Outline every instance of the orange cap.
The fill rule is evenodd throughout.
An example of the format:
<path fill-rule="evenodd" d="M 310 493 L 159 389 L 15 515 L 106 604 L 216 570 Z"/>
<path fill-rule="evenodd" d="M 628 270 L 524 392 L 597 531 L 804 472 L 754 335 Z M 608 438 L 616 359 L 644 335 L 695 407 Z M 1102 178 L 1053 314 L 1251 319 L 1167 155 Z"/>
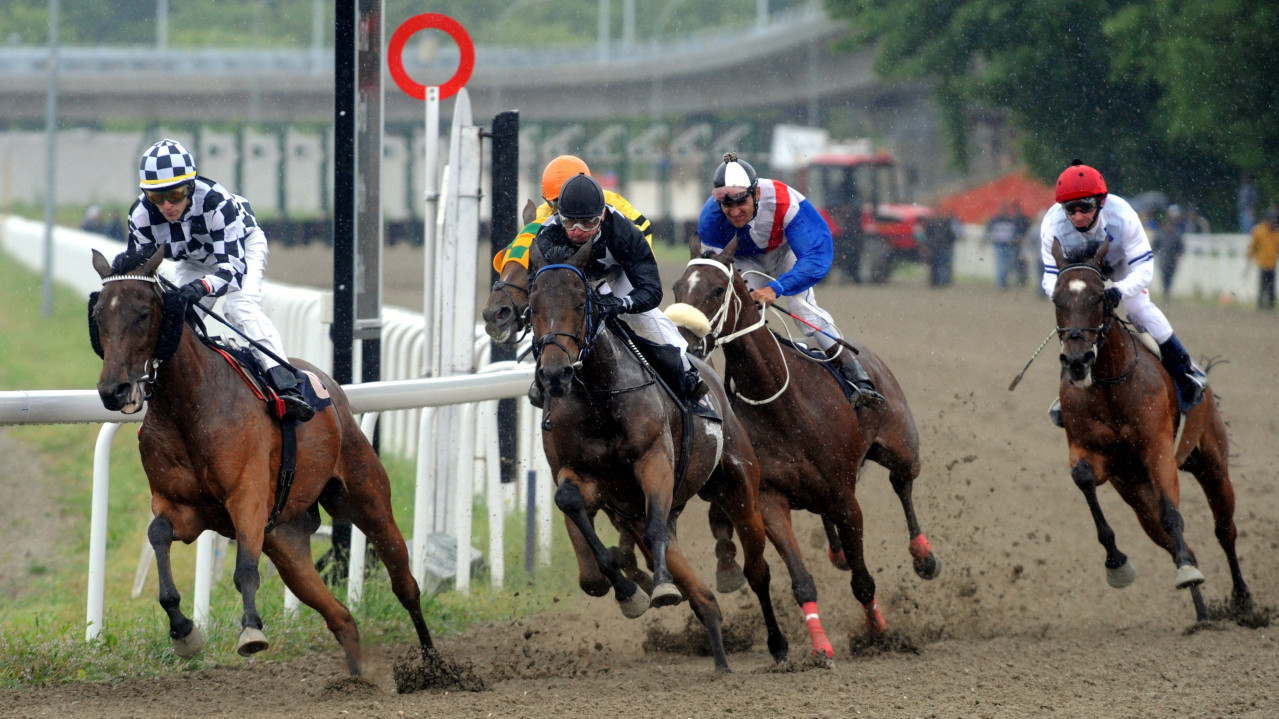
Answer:
<path fill-rule="evenodd" d="M 578 157 L 571 155 L 561 155 L 552 160 L 546 167 L 542 176 L 542 195 L 544 200 L 551 201 L 558 199 L 561 187 L 565 181 L 578 174 L 585 174 L 590 176 L 590 170 L 584 161 Z"/>

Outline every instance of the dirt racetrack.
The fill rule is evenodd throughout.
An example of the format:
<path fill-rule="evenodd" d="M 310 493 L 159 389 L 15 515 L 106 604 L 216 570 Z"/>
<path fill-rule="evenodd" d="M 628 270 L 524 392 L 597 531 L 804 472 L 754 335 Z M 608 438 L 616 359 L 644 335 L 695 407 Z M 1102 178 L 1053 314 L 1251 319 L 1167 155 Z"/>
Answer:
<path fill-rule="evenodd" d="M 807 514 L 796 518 L 818 586 L 824 623 L 837 651 L 833 670 L 796 665 L 778 672 L 767 655 L 754 596 L 744 592 L 719 598 L 730 625 L 759 637 L 752 648 L 728 656 L 734 673 L 717 677 L 708 657 L 644 650 L 657 633 L 683 633 L 690 613 L 685 603 L 626 621 L 611 598 L 565 597 L 558 612 L 437 639 L 446 658 L 470 664 L 489 685 L 488 691 L 397 694 L 391 666 L 406 647 L 368 651 L 371 685 L 348 681 L 337 649 L 302 661 L 276 663 L 268 656 L 206 671 L 104 685 L 78 684 L 0 694 L 0 716 L 93 717 L 561 717 L 629 716 L 652 717 L 1279 717 L 1279 628 L 1217 621 L 1195 628 L 1189 594 L 1173 590 L 1173 562 L 1142 533 L 1133 514 L 1109 487 L 1100 490 L 1102 506 L 1140 576 L 1133 586 L 1118 591 L 1106 585 L 1101 548 L 1083 498 L 1068 476 L 1064 435 L 1045 419 L 1058 377 L 1055 343 L 1050 343 L 1014 393 L 1006 387 L 1054 325 L 1051 307 L 1026 288 L 1002 293 L 983 283 L 933 290 L 909 275 L 884 286 L 822 285 L 817 296 L 845 330 L 868 343 L 893 369 L 912 404 L 921 437 L 924 469 L 914 488 L 919 517 L 943 566 L 939 578 L 925 583 L 912 572 L 903 517 L 884 470 L 872 464 L 864 473 L 857 492 L 866 517 L 866 551 L 892 641 L 869 647 L 860 641 L 862 620 L 847 578 L 826 561 L 817 521 Z M 1223 359 L 1210 376 L 1230 427 L 1242 568 L 1263 613 L 1279 603 L 1279 473 L 1274 460 L 1279 427 L 1279 326 L 1274 315 L 1187 302 L 1163 306 L 1192 355 Z M 1219 606 L 1229 594 L 1229 575 L 1201 489 L 1183 473 L 1182 507 L 1189 541 L 1207 578 L 1205 597 Z M 325 283 L 330 260 L 319 248 L 273 249 L 268 277 L 284 281 Z M 779 556 L 769 548 L 773 596 L 796 661 L 807 654 L 807 635 Z M 419 254 L 392 247 L 385 263 L 387 302 L 412 307 L 421 284 Z M 713 581 L 713 561 L 703 502 L 692 504 L 680 524 L 681 543 L 706 581 Z M 680 266 L 663 264 L 668 289 Z"/>

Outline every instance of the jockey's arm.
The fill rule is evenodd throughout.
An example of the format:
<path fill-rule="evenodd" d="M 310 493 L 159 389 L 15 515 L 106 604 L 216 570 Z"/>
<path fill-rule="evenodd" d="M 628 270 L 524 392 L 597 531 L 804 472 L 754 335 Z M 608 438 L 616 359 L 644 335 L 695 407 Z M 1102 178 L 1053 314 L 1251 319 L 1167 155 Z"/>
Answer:
<path fill-rule="evenodd" d="M 1114 285 L 1125 298 L 1137 295 L 1146 288 L 1153 279 L 1154 272 L 1153 251 L 1147 235 L 1138 216 L 1129 209 L 1124 215 L 1125 219 L 1122 225 L 1122 236 L 1114 239 L 1122 243 L 1128 264 L 1128 275 L 1116 281 Z"/>
<path fill-rule="evenodd" d="M 1051 219 L 1056 205 L 1044 214 L 1040 229 L 1041 257 L 1044 273 L 1041 280 L 1041 286 L 1046 296 L 1051 297 L 1055 289 L 1058 268 L 1052 255 L 1052 246 L 1054 238 L 1051 229 Z"/>
<path fill-rule="evenodd" d="M 801 293 L 818 283 L 829 273 L 833 260 L 833 240 L 829 227 L 806 198 L 800 204 L 797 214 L 785 228 L 786 241 L 796 256 L 795 265 L 775 281 L 768 284 L 779 296 Z"/>
<path fill-rule="evenodd" d="M 614 226 L 615 231 L 610 248 L 632 286 L 632 290 L 628 295 L 632 302 L 631 312 L 639 314 L 658 307 L 662 299 L 663 293 L 659 270 L 651 248 L 640 231 L 626 217 L 619 217 Z"/>

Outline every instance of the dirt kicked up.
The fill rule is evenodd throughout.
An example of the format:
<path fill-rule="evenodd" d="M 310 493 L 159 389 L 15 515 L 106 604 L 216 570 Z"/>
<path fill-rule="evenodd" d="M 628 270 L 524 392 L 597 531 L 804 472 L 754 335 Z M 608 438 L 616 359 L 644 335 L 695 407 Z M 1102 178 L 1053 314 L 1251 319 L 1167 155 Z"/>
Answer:
<path fill-rule="evenodd" d="M 88 718 L 145 716 L 222 717 L 516 717 L 609 716 L 728 717 L 1271 717 L 1279 715 L 1278 631 L 1268 621 L 1279 598 L 1279 472 L 1274 461 L 1279 425 L 1279 326 L 1273 316 L 1186 302 L 1161 305 L 1194 357 L 1219 359 L 1210 376 L 1229 428 L 1241 565 L 1259 609 L 1240 623 L 1222 612 L 1231 584 L 1203 494 L 1189 474 L 1180 476 L 1186 536 L 1203 572 L 1215 619 L 1196 627 L 1188 593 L 1175 590 L 1172 558 L 1152 543 L 1111 487 L 1099 488 L 1100 503 L 1139 576 L 1133 586 L 1117 591 L 1106 584 L 1103 552 L 1082 496 L 1070 478 L 1064 435 L 1045 418 L 1058 378 L 1057 346 L 1051 342 L 1013 393 L 1006 388 L 1054 325 L 1052 308 L 1026 288 L 1004 292 L 978 285 L 934 290 L 907 276 L 887 286 L 822 285 L 817 296 L 845 331 L 870 345 L 893 369 L 912 405 L 920 431 L 924 469 L 914 487 L 919 518 L 945 568 L 931 583 L 914 575 L 902 513 L 883 469 L 869 464 L 857 486 L 866 526 L 865 549 L 889 633 L 868 641 L 847 575 L 827 562 L 821 525 L 809 514 L 795 516 L 818 587 L 821 616 L 837 653 L 832 666 L 809 662 L 807 633 L 779 556 L 769 548 L 774 602 L 791 645 L 791 664 L 776 668 L 763 645 L 753 594 L 719 595 L 732 645 L 731 674 L 717 676 L 694 644 L 705 634 L 690 624 L 687 602 L 626 621 L 611 598 L 564 597 L 555 613 L 474 628 L 464 635 L 437 637 L 438 649 L 455 674 L 433 687 L 400 694 L 398 662 L 415 660 L 409 647 L 368 647 L 366 681 L 349 680 L 338 648 L 303 660 L 278 663 L 266 656 L 204 671 L 106 685 L 74 684 L 0 694 L 0 716 Z M 325 282 L 331 261 L 320 248 L 273 249 L 268 276 L 286 282 Z M 707 580 L 715 568 L 704 502 L 691 503 L 678 525 L 681 546 Z M 406 256 L 387 258 L 386 294 L 389 301 L 412 308 L 422 260 L 407 248 L 390 248 Z M 680 266 L 664 262 L 663 277 L 669 287 Z"/>

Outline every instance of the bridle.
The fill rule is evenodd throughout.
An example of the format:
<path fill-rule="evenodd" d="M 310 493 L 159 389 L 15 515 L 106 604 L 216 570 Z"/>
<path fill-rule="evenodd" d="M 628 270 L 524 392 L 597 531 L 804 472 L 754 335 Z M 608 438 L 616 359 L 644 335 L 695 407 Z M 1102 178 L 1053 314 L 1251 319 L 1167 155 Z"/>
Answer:
<path fill-rule="evenodd" d="M 160 366 L 172 355 L 172 351 L 160 357 L 158 341 L 150 356 L 144 362 L 140 373 L 127 378 L 127 383 L 140 385 L 143 390 L 144 400 L 151 400 L 153 393 L 153 389 Z M 126 274 L 112 276 L 102 279 L 104 286 L 108 283 L 127 280 L 143 281 L 152 284 L 160 305 L 162 313 L 166 311 L 163 291 L 158 278 L 154 275 Z M 96 323 L 91 323 L 91 341 L 96 352 L 103 357 L 103 352 L 96 331 Z M 91 305 L 96 306 L 100 293 L 91 294 Z M 162 334 L 167 323 L 162 319 Z"/>
<path fill-rule="evenodd" d="M 534 339 L 531 345 L 536 362 L 540 366 L 541 356 L 547 344 L 554 345 L 571 358 L 573 354 L 556 338 L 561 337 L 569 337 L 580 345 L 577 357 L 571 362 L 574 370 L 580 369 L 582 362 L 589 357 L 594 339 L 604 325 L 595 323 L 593 302 L 589 283 L 581 271 L 572 265 L 559 263 L 547 265 L 538 269 L 529 282 L 529 291 L 538 277 L 549 270 L 568 270 L 574 273 L 582 282 L 586 289 L 586 306 L 581 331 L 577 334 L 561 331 L 552 331 Z"/>
<path fill-rule="evenodd" d="M 491 291 L 496 292 L 500 291 L 511 303 L 514 308 L 519 306 L 507 288 L 515 289 L 524 292 L 527 301 L 530 288 L 498 279 L 492 286 Z M 518 327 L 518 335 L 513 341 L 519 343 L 527 334 L 532 326 L 529 320 L 530 310 L 526 303 L 525 311 L 516 315 L 516 320 Z"/>
<path fill-rule="evenodd" d="M 1094 350 L 1096 356 L 1100 357 L 1101 351 L 1115 318 L 1114 308 L 1109 307 L 1105 300 L 1104 292 L 1097 301 L 1105 305 L 1103 323 L 1096 327 L 1055 327 L 1060 343 L 1064 346 L 1068 340 L 1078 340 L 1088 343 Z M 1078 263 L 1065 266 L 1058 273 L 1058 284 L 1067 272 L 1079 269 L 1087 270 L 1095 273 L 1104 280 L 1104 275 L 1100 269 L 1088 263 Z M 1131 366 L 1121 375 L 1111 378 L 1092 378 L 1095 382 L 1107 384 L 1121 382 L 1132 374 L 1137 364 L 1136 352 Z M 1093 333 L 1096 337 L 1096 341 L 1090 341 L 1084 333 Z M 1136 350 L 1136 339 L 1130 337 Z"/>
<path fill-rule="evenodd" d="M 709 321 L 711 326 L 707 336 L 713 337 L 714 344 L 727 344 L 766 325 L 767 312 L 761 311 L 759 320 L 753 324 L 726 335 L 720 335 L 731 310 L 739 317 L 743 302 L 734 289 L 734 272 L 731 263 L 727 265 L 713 259 L 695 258 L 689 261 L 688 266 L 710 266 L 716 268 L 725 274 L 728 280 L 728 285 L 720 306 L 711 317 Z M 786 379 L 782 386 L 774 395 L 762 400 L 753 400 L 736 391 L 737 398 L 750 405 L 762 405 L 770 403 L 778 398 L 788 389 L 790 381 L 790 368 L 776 336 L 769 332 L 776 345 L 787 373 Z"/>

